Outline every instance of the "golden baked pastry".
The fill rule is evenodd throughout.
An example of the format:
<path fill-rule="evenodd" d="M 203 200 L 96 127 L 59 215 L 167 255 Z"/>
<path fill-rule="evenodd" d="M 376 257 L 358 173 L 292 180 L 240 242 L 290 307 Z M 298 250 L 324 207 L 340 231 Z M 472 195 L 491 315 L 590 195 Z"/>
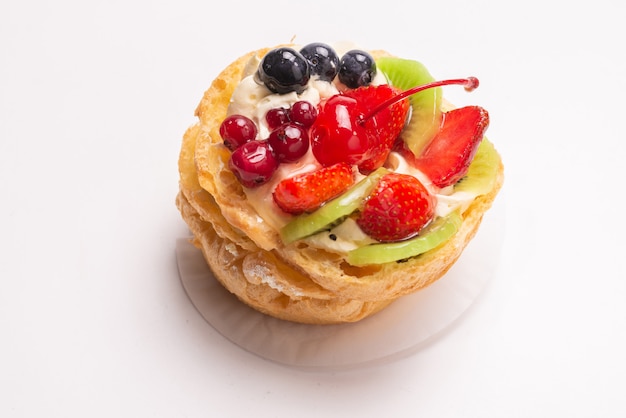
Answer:
<path fill-rule="evenodd" d="M 416 256 L 401 260 L 376 264 L 352 265 L 347 261 L 345 255 L 319 245 L 307 239 L 298 239 L 289 243 L 283 242 L 280 229 L 260 215 L 241 182 L 229 167 L 230 150 L 224 144 L 219 128 L 229 113 L 233 94 L 243 77 L 252 74 L 262 58 L 272 49 L 268 48 L 248 53 L 230 64 L 215 78 L 196 109 L 197 122 L 184 133 L 179 159 L 180 189 L 175 202 L 193 236 L 192 241 L 202 252 L 217 280 L 244 303 L 263 313 L 286 320 L 314 324 L 328 324 L 358 321 L 379 311 L 400 297 L 418 291 L 443 276 L 459 257 L 478 229 L 484 214 L 490 208 L 503 182 L 503 166 L 499 156 L 488 187 L 461 209 L 457 210 L 462 222 L 453 236 L 437 247 Z M 389 54 L 372 51 L 371 56 L 376 58 Z M 299 215 L 287 215 L 283 218 L 293 218 Z"/>

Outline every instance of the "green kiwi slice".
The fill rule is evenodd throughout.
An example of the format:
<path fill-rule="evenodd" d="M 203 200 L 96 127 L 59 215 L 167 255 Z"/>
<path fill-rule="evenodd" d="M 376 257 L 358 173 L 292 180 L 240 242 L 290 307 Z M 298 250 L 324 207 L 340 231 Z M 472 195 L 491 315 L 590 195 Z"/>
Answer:
<path fill-rule="evenodd" d="M 371 244 L 355 249 L 348 253 L 347 258 L 347 262 L 354 266 L 363 266 L 371 264 L 380 264 L 403 260 L 422 254 L 437 247 L 448 240 L 457 232 L 461 225 L 462 221 L 461 215 L 455 211 L 444 217 L 439 217 L 434 220 L 416 237 L 400 242 Z"/>
<path fill-rule="evenodd" d="M 441 124 L 442 116 L 441 106 L 442 100 L 442 87 L 438 87 L 425 90 L 411 96 L 410 99 L 412 110 L 410 121 L 401 134 L 408 147 L 418 157 L 437 132 Z M 414 60 L 392 57 L 381 57 L 376 63 L 379 70 L 383 72 L 392 85 L 402 90 L 407 90 L 413 87 L 436 81 L 423 64 Z"/>
<path fill-rule="evenodd" d="M 473 193 L 478 196 L 487 193 L 493 189 L 500 163 L 500 157 L 493 145 L 486 137 L 481 142 L 470 165 L 467 173 L 454 187 L 454 191 L 465 191 Z"/>

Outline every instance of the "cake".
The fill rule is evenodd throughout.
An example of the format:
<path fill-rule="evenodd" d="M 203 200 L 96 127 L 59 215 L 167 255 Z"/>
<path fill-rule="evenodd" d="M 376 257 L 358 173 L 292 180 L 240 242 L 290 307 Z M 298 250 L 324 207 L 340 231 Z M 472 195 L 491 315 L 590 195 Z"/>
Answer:
<path fill-rule="evenodd" d="M 195 111 L 198 120 L 184 134 L 179 159 L 180 189 L 175 202 L 192 235 L 191 240 L 202 252 L 216 279 L 242 302 L 263 313 L 284 320 L 312 324 L 329 324 L 359 321 L 383 309 L 398 298 L 416 292 L 444 276 L 470 242 L 502 186 L 504 169 L 500 156 L 485 134 L 489 124 L 489 113 L 480 106 L 455 107 L 442 97 L 444 86 L 460 85 L 470 91 L 479 85 L 476 77 L 436 81 L 421 62 L 396 57 L 385 51 L 367 51 L 350 45 L 317 43 L 304 45 L 286 44 L 247 53 L 225 67 L 207 89 Z"/>

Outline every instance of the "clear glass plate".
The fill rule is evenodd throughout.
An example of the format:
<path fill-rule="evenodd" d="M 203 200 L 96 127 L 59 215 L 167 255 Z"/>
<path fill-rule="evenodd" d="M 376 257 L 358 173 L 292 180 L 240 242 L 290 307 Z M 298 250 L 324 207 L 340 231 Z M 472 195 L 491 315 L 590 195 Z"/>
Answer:
<path fill-rule="evenodd" d="M 475 301 L 494 274 L 498 264 L 503 233 L 504 217 L 501 209 L 495 205 L 486 215 L 478 232 L 458 261 L 445 276 L 427 288 L 398 300 L 381 312 L 354 324 L 330 325 L 304 325 L 276 319 L 260 313 L 243 304 L 216 281 L 198 249 L 189 243 L 188 238 L 180 238 L 177 242 L 176 251 L 180 277 L 184 288 L 195 307 L 208 323 L 227 339 L 242 348 L 263 358 L 288 366 L 307 369 L 346 369 L 374 365 L 397 360 L 417 352 L 420 347 L 443 331 L 463 315 Z"/>

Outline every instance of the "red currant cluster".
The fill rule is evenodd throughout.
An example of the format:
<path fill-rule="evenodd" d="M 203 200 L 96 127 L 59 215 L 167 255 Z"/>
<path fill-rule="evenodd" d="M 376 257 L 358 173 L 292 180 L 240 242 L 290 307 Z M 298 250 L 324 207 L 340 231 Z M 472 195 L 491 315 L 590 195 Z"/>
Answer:
<path fill-rule="evenodd" d="M 308 130 L 317 117 L 317 108 L 307 101 L 298 101 L 289 108 L 278 108 L 268 111 L 265 117 L 270 131 L 268 138 L 264 139 L 257 139 L 258 129 L 254 122 L 246 116 L 237 114 L 229 116 L 223 121 L 220 127 L 220 134 L 225 145 L 232 153 L 229 163 L 229 167 L 243 185 L 250 188 L 256 187 L 267 182 L 272 176 L 280 164 L 294 162 L 303 157 L 310 148 Z"/>

